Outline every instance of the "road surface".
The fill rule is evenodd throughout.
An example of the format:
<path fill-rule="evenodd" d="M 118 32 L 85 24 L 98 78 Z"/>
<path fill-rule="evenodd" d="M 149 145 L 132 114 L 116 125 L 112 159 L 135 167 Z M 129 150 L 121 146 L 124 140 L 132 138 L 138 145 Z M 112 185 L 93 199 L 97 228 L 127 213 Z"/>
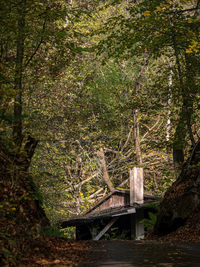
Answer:
<path fill-rule="evenodd" d="M 120 241 L 115 240 L 111 241 L 94 241 L 88 242 L 91 248 L 91 252 L 87 259 L 83 262 L 78 265 L 80 267 L 120 267 L 118 266 L 127 267 L 131 267 L 129 266 L 138 267 L 154 266 L 159 267 L 174 267 L 178 266 L 196 267 L 200 267 L 200 243 L 171 243 L 161 242 L 139 241 Z"/>

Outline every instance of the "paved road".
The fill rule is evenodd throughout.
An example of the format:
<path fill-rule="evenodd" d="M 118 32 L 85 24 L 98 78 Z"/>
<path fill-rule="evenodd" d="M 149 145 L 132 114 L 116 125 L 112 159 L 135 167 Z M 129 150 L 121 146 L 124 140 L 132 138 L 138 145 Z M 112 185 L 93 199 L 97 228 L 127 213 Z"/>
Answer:
<path fill-rule="evenodd" d="M 79 265 L 79 267 L 120 267 L 118 266 L 127 267 L 145 267 L 149 266 L 164 267 L 177 267 L 181 266 L 194 267 L 200 267 L 200 243 L 167 243 L 155 242 L 133 241 L 91 241 L 90 244 L 91 248 L 91 252 L 87 260 Z"/>

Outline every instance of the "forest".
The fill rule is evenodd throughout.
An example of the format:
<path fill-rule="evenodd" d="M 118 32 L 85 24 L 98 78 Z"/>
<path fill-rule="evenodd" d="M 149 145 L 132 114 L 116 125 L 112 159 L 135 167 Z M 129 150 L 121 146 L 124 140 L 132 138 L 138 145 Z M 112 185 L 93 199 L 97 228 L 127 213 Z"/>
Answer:
<path fill-rule="evenodd" d="M 0 170 L 0 257 L 4 266 L 42 266 L 36 263 L 42 255 L 48 255 L 51 250 L 54 254 L 57 247 L 66 247 L 66 257 L 57 252 L 61 260 L 59 266 L 73 266 L 74 261 L 80 261 L 87 253 L 87 244 L 74 241 L 74 229 L 60 230 L 58 226 L 60 221 L 83 214 L 99 200 L 116 189 L 129 189 L 129 171 L 135 167 L 142 167 L 144 171 L 144 192 L 155 196 L 159 201 L 158 216 L 151 222 L 153 229 L 148 238 L 158 238 L 196 241 L 200 241 L 200 81 L 200 0 L 194 0 L 35 0 L 0 0 Z M 35 255 L 40 252 L 29 265 L 30 256 L 33 250 Z M 50 259 L 42 264 L 48 266 Z"/>

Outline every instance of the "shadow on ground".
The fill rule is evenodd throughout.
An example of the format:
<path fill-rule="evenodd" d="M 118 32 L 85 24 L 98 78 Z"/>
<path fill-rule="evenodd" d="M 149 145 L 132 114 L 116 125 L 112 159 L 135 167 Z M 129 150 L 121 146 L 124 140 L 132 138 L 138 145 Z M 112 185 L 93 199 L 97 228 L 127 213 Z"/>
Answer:
<path fill-rule="evenodd" d="M 87 260 L 83 262 L 78 265 L 80 267 L 109 267 L 120 266 L 127 267 L 131 266 L 136 267 L 154 266 L 167 267 L 181 266 L 194 267 L 200 267 L 200 243 L 174 243 L 142 241 L 116 241 L 92 241 L 89 243 L 91 247 L 91 252 Z"/>

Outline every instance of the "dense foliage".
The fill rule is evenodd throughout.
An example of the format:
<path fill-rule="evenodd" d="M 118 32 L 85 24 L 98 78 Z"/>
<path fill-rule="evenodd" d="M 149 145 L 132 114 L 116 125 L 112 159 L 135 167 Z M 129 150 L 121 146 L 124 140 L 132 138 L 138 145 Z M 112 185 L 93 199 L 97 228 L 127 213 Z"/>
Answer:
<path fill-rule="evenodd" d="M 145 191 L 161 196 L 180 173 L 184 161 L 195 147 L 199 138 L 200 115 L 199 111 L 200 99 L 199 89 L 200 37 L 200 1 L 145 0 L 71 1 L 14 0 L 1 1 L 0 22 L 1 27 L 0 34 L 0 139 L 2 164 L 6 166 L 1 173 L 2 187 L 5 192 L 0 208 L 9 219 L 20 216 L 20 199 L 29 196 L 34 201 L 27 204 L 25 216 L 34 209 L 32 205 L 38 205 L 44 208 L 52 225 L 62 218 L 77 215 L 83 212 L 97 200 L 115 188 L 128 188 L 129 170 L 135 166 L 143 166 L 145 174 Z M 1 234 L 5 238 L 8 233 L 4 230 Z M 14 193 L 16 187 L 23 193 Z"/>

